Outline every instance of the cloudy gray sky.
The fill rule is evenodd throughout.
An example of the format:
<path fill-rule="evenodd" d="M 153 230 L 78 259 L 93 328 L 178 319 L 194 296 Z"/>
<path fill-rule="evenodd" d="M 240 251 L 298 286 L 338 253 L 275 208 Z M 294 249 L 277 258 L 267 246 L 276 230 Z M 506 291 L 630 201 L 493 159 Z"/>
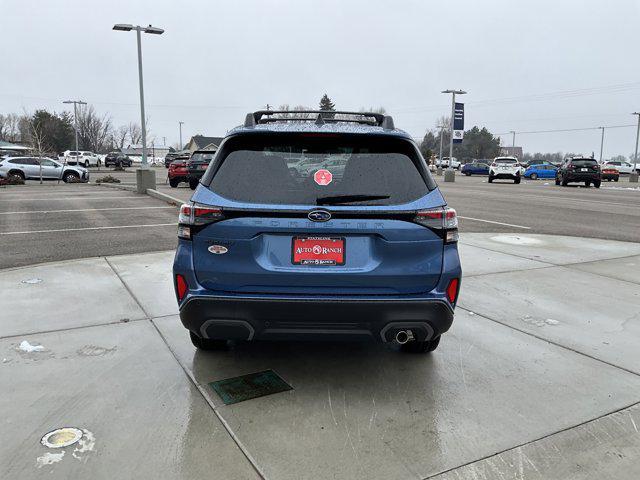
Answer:
<path fill-rule="evenodd" d="M 91 103 L 101 112 L 109 112 L 115 125 L 139 120 L 135 34 L 111 31 L 113 23 L 153 24 L 167 30 L 163 36 L 144 35 L 143 48 L 146 100 L 151 132 L 158 142 L 176 143 L 178 136 L 178 120 L 184 121 L 184 138 L 194 134 L 221 135 L 241 121 L 247 111 L 284 103 L 314 106 L 326 91 L 340 109 L 383 106 L 396 118 L 396 125 L 419 137 L 449 110 L 448 98 L 438 92 L 449 87 L 467 89 L 467 126 L 484 125 L 497 134 L 514 130 L 522 132 L 634 124 L 630 111 L 640 110 L 640 70 L 638 32 L 640 21 L 640 1 L 554 0 L 468 0 L 448 1 L 404 0 L 238 0 L 232 1 L 0 0 L 2 71 L 0 78 L 0 113 L 45 108 L 63 110 L 62 100 L 76 97 Z M 516 142 L 527 151 L 599 152 L 600 131 L 519 134 Z M 605 156 L 632 153 L 635 142 L 634 127 L 606 130 Z M 510 144 L 510 135 L 503 136 L 504 142 Z"/>

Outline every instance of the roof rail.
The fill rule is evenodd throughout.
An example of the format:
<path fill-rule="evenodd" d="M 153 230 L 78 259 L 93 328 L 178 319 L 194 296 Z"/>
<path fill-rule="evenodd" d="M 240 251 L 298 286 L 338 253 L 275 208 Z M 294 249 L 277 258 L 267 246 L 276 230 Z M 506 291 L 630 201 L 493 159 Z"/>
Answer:
<path fill-rule="evenodd" d="M 298 122 L 314 122 L 318 125 L 341 122 L 358 123 L 382 127 L 391 131 L 395 128 L 393 118 L 390 116 L 372 112 L 327 111 L 319 110 L 260 110 L 255 112 L 246 114 L 244 125 L 248 129 L 254 127 L 258 124 L 293 121 Z M 335 118 L 335 115 L 347 115 L 353 118 Z M 299 117 L 300 114 L 308 114 L 310 117 Z M 282 117 L 283 114 L 294 115 L 290 117 Z"/>

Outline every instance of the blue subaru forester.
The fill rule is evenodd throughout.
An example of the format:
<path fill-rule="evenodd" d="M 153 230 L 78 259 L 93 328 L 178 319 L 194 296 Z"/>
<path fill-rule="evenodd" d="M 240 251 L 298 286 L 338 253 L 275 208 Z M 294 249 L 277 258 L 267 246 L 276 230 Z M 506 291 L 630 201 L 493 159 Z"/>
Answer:
<path fill-rule="evenodd" d="M 458 225 L 455 210 L 448 208 L 414 141 L 407 133 L 395 128 L 391 117 L 375 113 L 309 111 L 305 112 L 260 111 L 248 114 L 244 125 L 229 131 L 188 204 L 181 205 L 178 230 L 179 242 L 173 267 L 175 288 L 182 323 L 189 331 L 194 346 L 206 350 L 225 348 L 228 341 L 323 339 L 369 339 L 400 344 L 406 352 L 432 352 L 438 345 L 441 335 L 451 327 L 461 279 L 461 269 L 457 247 Z"/>

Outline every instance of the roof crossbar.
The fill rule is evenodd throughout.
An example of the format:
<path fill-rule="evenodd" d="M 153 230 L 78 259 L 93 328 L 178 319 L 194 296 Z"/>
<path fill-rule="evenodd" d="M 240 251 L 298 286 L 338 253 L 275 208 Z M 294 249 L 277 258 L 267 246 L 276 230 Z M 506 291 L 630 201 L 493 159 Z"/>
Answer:
<path fill-rule="evenodd" d="M 296 111 L 286 110 L 260 110 L 246 115 L 244 126 L 248 128 L 254 127 L 258 124 L 281 122 L 289 122 L 293 121 L 300 122 L 315 122 L 318 126 L 325 123 L 344 122 L 359 123 L 382 127 L 391 130 L 395 128 L 392 116 L 371 112 L 327 111 L 317 110 L 300 110 Z M 348 115 L 353 118 L 335 118 L 335 115 Z M 299 117 L 300 114 L 306 114 L 310 117 Z M 289 117 L 277 116 L 285 114 L 293 116 Z"/>

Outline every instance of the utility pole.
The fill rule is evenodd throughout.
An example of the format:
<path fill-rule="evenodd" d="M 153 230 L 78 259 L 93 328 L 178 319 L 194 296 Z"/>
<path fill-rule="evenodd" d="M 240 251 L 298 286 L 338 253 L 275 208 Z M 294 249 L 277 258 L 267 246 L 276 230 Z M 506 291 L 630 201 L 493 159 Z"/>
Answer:
<path fill-rule="evenodd" d="M 74 119 L 75 141 L 75 150 L 76 166 L 78 163 L 78 153 L 79 147 L 78 134 L 77 111 L 77 105 L 86 105 L 87 103 L 83 101 L 79 100 L 68 100 L 61 102 L 64 104 L 74 104 Z"/>
<path fill-rule="evenodd" d="M 183 121 L 179 121 L 179 150 L 182 150 L 183 146 L 182 141 L 182 126 L 184 123 Z"/>
<path fill-rule="evenodd" d="M 163 146 L 166 146 L 166 138 L 165 136 L 161 137 L 163 138 Z"/>
<path fill-rule="evenodd" d="M 515 151 L 515 142 L 516 132 L 514 131 L 510 131 L 510 132 L 512 135 L 512 153 L 516 152 Z"/>
<path fill-rule="evenodd" d="M 445 175 L 445 181 L 455 181 L 455 176 L 452 176 L 453 170 L 452 166 L 453 156 L 454 125 L 455 109 L 455 102 L 456 94 L 461 95 L 468 93 L 462 90 L 448 89 L 441 92 L 447 94 L 452 94 L 452 105 L 451 109 L 450 130 L 450 135 L 449 160 L 449 164 L 447 170 L 451 172 L 449 175 Z M 447 180 L 448 177 L 451 180 Z"/>
<path fill-rule="evenodd" d="M 600 152 L 599 163 L 602 164 L 603 160 L 603 149 L 604 139 L 605 127 L 599 127 L 601 130 L 601 139 Z"/>
<path fill-rule="evenodd" d="M 639 176 L 638 171 L 637 165 L 638 157 L 638 144 L 640 137 L 640 112 L 636 112 L 632 113 L 638 117 L 638 124 L 637 129 L 635 149 L 634 158 L 634 167 L 632 172 L 629 177 L 629 181 L 634 183 L 638 183 Z"/>

